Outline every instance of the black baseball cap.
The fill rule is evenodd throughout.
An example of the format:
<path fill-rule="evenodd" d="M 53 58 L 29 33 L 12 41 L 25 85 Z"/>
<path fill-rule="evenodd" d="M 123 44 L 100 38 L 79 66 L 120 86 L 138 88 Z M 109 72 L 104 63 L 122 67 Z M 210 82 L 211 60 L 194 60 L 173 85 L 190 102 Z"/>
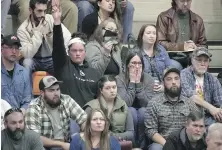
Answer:
<path fill-rule="evenodd" d="M 164 71 L 163 79 L 164 78 L 169 74 L 169 73 L 174 72 L 178 74 L 180 77 L 180 70 L 179 70 L 176 68 L 170 67 L 172 68 L 166 68 Z"/>
<path fill-rule="evenodd" d="M 39 89 L 42 90 L 46 89 L 52 86 L 53 85 L 58 83 L 59 84 L 64 83 L 62 81 L 58 81 L 54 76 L 46 76 L 42 78 L 39 83 Z"/>
<path fill-rule="evenodd" d="M 4 44 L 10 46 L 15 45 L 19 45 L 17 46 L 21 47 L 20 39 L 15 35 L 10 35 L 3 37 L 3 38 L 1 46 L 2 45 Z"/>

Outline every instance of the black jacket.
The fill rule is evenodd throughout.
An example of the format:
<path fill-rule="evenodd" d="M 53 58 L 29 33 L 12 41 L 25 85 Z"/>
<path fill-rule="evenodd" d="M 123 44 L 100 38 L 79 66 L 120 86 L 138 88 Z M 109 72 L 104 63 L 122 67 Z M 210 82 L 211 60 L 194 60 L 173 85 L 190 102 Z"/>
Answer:
<path fill-rule="evenodd" d="M 53 50 L 52 55 L 54 68 L 55 76 L 57 79 L 63 81 L 63 84 L 60 85 L 61 91 L 64 94 L 70 95 L 81 107 L 85 105 L 86 103 L 95 98 L 97 90 L 97 81 L 99 80 L 100 76 L 98 72 L 93 68 L 89 67 L 87 62 L 85 60 L 84 62 L 81 66 L 72 62 L 72 60 L 67 56 L 64 44 L 64 40 L 62 34 L 62 30 L 61 25 L 54 25 L 53 32 Z"/>
<path fill-rule="evenodd" d="M 173 133 L 169 136 L 168 137 L 165 144 L 163 148 L 163 150 L 205 150 L 206 148 L 206 144 L 204 138 L 200 139 L 197 144 L 197 147 L 196 148 L 192 148 L 187 136 L 185 129 L 186 130 L 184 127 L 183 129 L 182 129 L 178 131 Z"/>

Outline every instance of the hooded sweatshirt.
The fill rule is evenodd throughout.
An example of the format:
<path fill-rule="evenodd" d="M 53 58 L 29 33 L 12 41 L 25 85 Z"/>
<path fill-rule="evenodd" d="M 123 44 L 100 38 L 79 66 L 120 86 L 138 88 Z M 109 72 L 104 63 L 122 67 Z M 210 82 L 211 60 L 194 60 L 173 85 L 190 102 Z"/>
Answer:
<path fill-rule="evenodd" d="M 85 105 L 88 101 L 92 100 L 95 96 L 97 91 L 97 81 L 99 80 L 100 76 L 96 69 L 92 68 L 90 68 L 88 64 L 85 60 L 82 65 L 80 65 L 75 63 L 67 56 L 66 51 L 64 44 L 64 40 L 62 34 L 62 30 L 61 25 L 54 25 L 53 34 L 54 34 L 53 39 L 53 50 L 52 55 L 55 73 L 55 77 L 59 80 L 63 81 L 63 84 L 60 85 L 61 91 L 64 94 L 70 95 L 81 107 Z"/>

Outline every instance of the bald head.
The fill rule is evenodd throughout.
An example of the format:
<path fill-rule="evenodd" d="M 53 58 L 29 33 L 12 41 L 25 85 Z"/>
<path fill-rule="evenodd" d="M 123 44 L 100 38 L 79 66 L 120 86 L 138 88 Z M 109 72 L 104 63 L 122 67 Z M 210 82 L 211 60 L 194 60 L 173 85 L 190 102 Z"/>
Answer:
<path fill-rule="evenodd" d="M 222 123 L 215 123 L 211 125 L 208 130 L 208 134 L 215 134 L 215 132 L 219 133 L 222 139 Z"/>
<path fill-rule="evenodd" d="M 222 150 L 222 123 L 215 123 L 211 125 L 208 130 L 208 134 L 206 139 L 207 145 L 207 150 Z"/>

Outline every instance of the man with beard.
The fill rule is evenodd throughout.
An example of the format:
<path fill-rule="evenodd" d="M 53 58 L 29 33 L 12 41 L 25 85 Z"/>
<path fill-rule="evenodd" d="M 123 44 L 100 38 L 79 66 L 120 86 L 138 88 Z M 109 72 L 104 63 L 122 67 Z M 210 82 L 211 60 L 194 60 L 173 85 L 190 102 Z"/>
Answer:
<path fill-rule="evenodd" d="M 54 73 L 53 68 L 52 54 L 53 34 L 53 30 L 54 20 L 52 16 L 53 15 L 46 14 L 46 12 L 48 0 L 30 0 L 29 4 L 30 16 L 22 23 L 18 29 L 17 34 L 21 41 L 21 54 L 24 58 L 23 65 L 31 71 L 29 72 L 36 71 L 45 71 L 52 75 Z M 66 48 L 68 47 L 68 43 L 71 37 L 71 35 L 67 28 L 63 25 L 62 26 L 63 35 L 64 41 L 63 45 L 64 44 Z"/>
<path fill-rule="evenodd" d="M 192 101 L 185 97 L 180 94 L 181 93 L 180 80 L 180 72 L 178 69 L 174 68 L 169 68 L 164 71 L 163 81 L 164 85 L 164 93 L 155 96 L 147 106 L 146 111 L 144 118 L 145 126 L 145 133 L 148 138 L 152 139 L 153 143 L 147 148 L 150 150 L 162 150 L 163 147 L 166 141 L 166 139 L 171 133 L 180 129 L 183 127 L 187 119 L 187 116 L 193 111 L 198 111 L 198 109 L 193 101 Z"/>
<path fill-rule="evenodd" d="M 1 131 L 1 150 L 44 150 L 43 145 L 40 139 L 40 137 L 36 132 L 26 129 L 25 128 L 24 117 L 21 109 L 17 108 L 12 108 L 7 111 L 6 112 L 4 116 L 4 121 L 5 129 Z"/>
<path fill-rule="evenodd" d="M 168 10 L 160 14 L 157 19 L 157 25 L 156 23 L 157 28 L 158 40 L 168 51 L 187 51 L 193 49 L 200 46 L 205 46 L 206 48 L 206 42 L 207 42 L 205 34 L 205 29 L 203 21 L 201 17 L 190 10 L 191 6 L 192 0 L 172 0 L 172 7 Z"/>
<path fill-rule="evenodd" d="M 218 79 L 211 74 L 207 72 L 207 70 L 209 66 L 211 54 L 208 51 L 208 49 L 199 47 L 195 50 L 192 55 L 191 62 L 193 64 L 189 67 L 181 71 L 181 79 L 182 95 L 187 97 L 191 99 L 205 111 L 205 125 L 209 126 L 211 124 L 215 122 L 215 121 L 222 122 L 222 88 L 220 83 Z"/>
<path fill-rule="evenodd" d="M 211 125 L 208 130 L 208 134 L 206 138 L 207 148 L 206 150 L 222 150 L 222 123 L 215 123 Z"/>
<path fill-rule="evenodd" d="M 206 145 L 204 137 L 205 130 L 204 119 L 204 114 L 201 112 L 194 111 L 196 112 L 191 112 L 187 118 L 186 126 L 180 130 L 173 133 L 168 137 L 165 144 L 163 148 L 163 150 L 202 150 L 206 149 Z"/>
<path fill-rule="evenodd" d="M 82 109 L 69 95 L 61 94 L 59 85 L 62 81 L 58 81 L 55 77 L 51 76 L 46 76 L 41 80 L 39 84 L 39 88 L 41 91 L 41 95 L 30 103 L 25 119 L 26 119 L 26 124 L 27 128 L 39 133 L 44 146 L 44 147 L 49 148 L 57 148 L 65 150 L 69 150 L 70 134 L 69 132 L 70 120 L 71 119 L 75 120 L 82 129 L 84 128 L 84 123 L 87 117 L 86 113 Z"/>
<path fill-rule="evenodd" d="M 31 83 L 28 71 L 22 66 L 17 63 L 17 61 L 21 46 L 19 38 L 15 35 L 9 35 L 5 37 L 4 36 L 1 45 L 1 59 L 2 57 L 1 64 L 1 98 L 7 101 L 11 106 L 12 107 L 21 108 L 23 112 L 25 112 L 25 108 L 26 110 L 31 100 L 32 94 L 32 92 Z"/>

